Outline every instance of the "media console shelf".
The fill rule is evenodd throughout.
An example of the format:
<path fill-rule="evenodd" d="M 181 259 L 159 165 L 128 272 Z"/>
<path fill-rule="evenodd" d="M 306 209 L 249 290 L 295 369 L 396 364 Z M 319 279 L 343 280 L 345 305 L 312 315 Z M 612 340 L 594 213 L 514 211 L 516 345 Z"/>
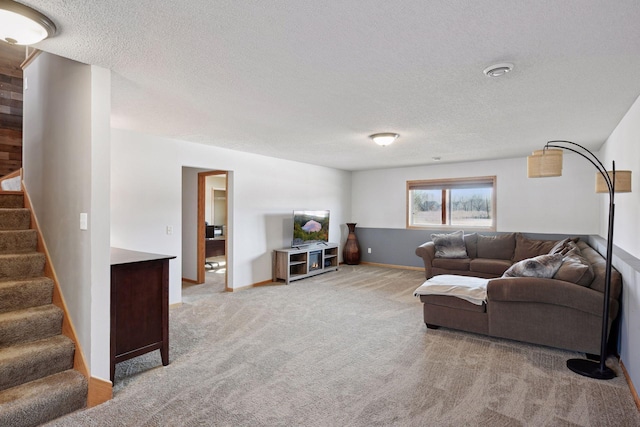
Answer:
<path fill-rule="evenodd" d="M 302 279 L 326 272 L 338 270 L 338 245 L 333 243 L 323 244 L 311 245 L 299 248 L 292 248 L 275 250 L 274 258 L 273 281 L 283 280 L 288 284 L 293 281 Z"/>

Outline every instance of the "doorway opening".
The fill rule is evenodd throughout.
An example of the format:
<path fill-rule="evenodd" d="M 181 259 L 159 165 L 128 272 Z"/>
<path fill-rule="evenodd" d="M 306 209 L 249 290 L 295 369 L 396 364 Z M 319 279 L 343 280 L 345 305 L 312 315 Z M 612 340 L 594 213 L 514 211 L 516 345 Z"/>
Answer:
<path fill-rule="evenodd" d="M 227 171 L 210 171 L 198 173 L 198 233 L 197 264 L 197 283 L 219 282 L 224 281 L 224 290 L 229 290 L 227 280 L 228 276 L 227 272 L 228 246 L 227 238 L 229 234 L 229 230 L 227 226 L 228 210 L 227 196 L 228 192 L 228 180 Z"/>

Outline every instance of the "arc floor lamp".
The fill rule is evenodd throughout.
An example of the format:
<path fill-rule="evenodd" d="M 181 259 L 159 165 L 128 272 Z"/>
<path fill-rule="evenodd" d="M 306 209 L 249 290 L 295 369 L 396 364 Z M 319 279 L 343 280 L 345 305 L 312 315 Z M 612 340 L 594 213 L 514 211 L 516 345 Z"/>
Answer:
<path fill-rule="evenodd" d="M 613 247 L 614 211 L 614 193 L 619 192 L 631 192 L 631 171 L 615 171 L 615 161 L 612 162 L 612 170 L 608 171 L 596 156 L 586 148 L 574 142 L 562 140 L 554 140 L 548 142 L 542 150 L 535 151 L 527 159 L 528 178 L 549 177 L 562 176 L 562 159 L 563 149 L 576 153 L 586 159 L 597 169 L 596 178 L 596 193 L 609 193 L 609 208 L 604 297 L 603 306 L 600 358 L 599 362 L 586 359 L 571 359 L 567 361 L 567 367 L 574 372 L 584 376 L 599 379 L 613 379 L 616 373 L 605 365 L 606 358 L 609 315 L 609 308 Z"/>

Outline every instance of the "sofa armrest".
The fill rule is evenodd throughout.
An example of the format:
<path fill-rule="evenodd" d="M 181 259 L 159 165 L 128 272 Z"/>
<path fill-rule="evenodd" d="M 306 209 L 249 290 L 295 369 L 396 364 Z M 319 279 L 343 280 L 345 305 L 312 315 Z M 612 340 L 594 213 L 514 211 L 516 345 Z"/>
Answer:
<path fill-rule="evenodd" d="M 423 244 L 418 247 L 415 251 L 416 255 L 422 258 L 424 263 L 425 269 L 425 275 L 427 279 L 431 278 L 433 276 L 432 265 L 433 260 L 435 257 L 435 244 L 431 241 Z"/>
<path fill-rule="evenodd" d="M 489 304 L 493 301 L 512 302 L 524 302 L 543 303 L 564 306 L 592 314 L 598 316 L 602 316 L 603 304 L 603 294 L 595 290 L 568 282 L 554 279 L 522 277 L 503 278 L 489 280 L 487 287 L 487 297 Z M 616 318 L 618 310 L 618 302 L 611 298 L 610 318 Z"/>

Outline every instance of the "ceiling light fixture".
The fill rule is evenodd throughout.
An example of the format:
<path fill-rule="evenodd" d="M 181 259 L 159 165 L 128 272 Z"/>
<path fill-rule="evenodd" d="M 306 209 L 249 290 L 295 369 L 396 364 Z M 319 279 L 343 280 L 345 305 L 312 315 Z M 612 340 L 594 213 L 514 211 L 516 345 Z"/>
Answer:
<path fill-rule="evenodd" d="M 399 136 L 400 135 L 396 133 L 392 133 L 386 132 L 388 133 L 379 133 L 373 134 L 369 136 L 375 143 L 381 146 L 386 146 L 392 144 Z"/>
<path fill-rule="evenodd" d="M 56 26 L 51 20 L 41 13 L 27 6 L 11 0 L 0 0 L 0 39 L 10 44 L 23 45 L 30 45 L 41 41 L 48 37 L 53 36 L 56 32 Z"/>
<path fill-rule="evenodd" d="M 514 65 L 510 63 L 501 63 L 492 65 L 484 69 L 483 72 L 486 75 L 490 77 L 499 77 L 513 70 Z"/>

